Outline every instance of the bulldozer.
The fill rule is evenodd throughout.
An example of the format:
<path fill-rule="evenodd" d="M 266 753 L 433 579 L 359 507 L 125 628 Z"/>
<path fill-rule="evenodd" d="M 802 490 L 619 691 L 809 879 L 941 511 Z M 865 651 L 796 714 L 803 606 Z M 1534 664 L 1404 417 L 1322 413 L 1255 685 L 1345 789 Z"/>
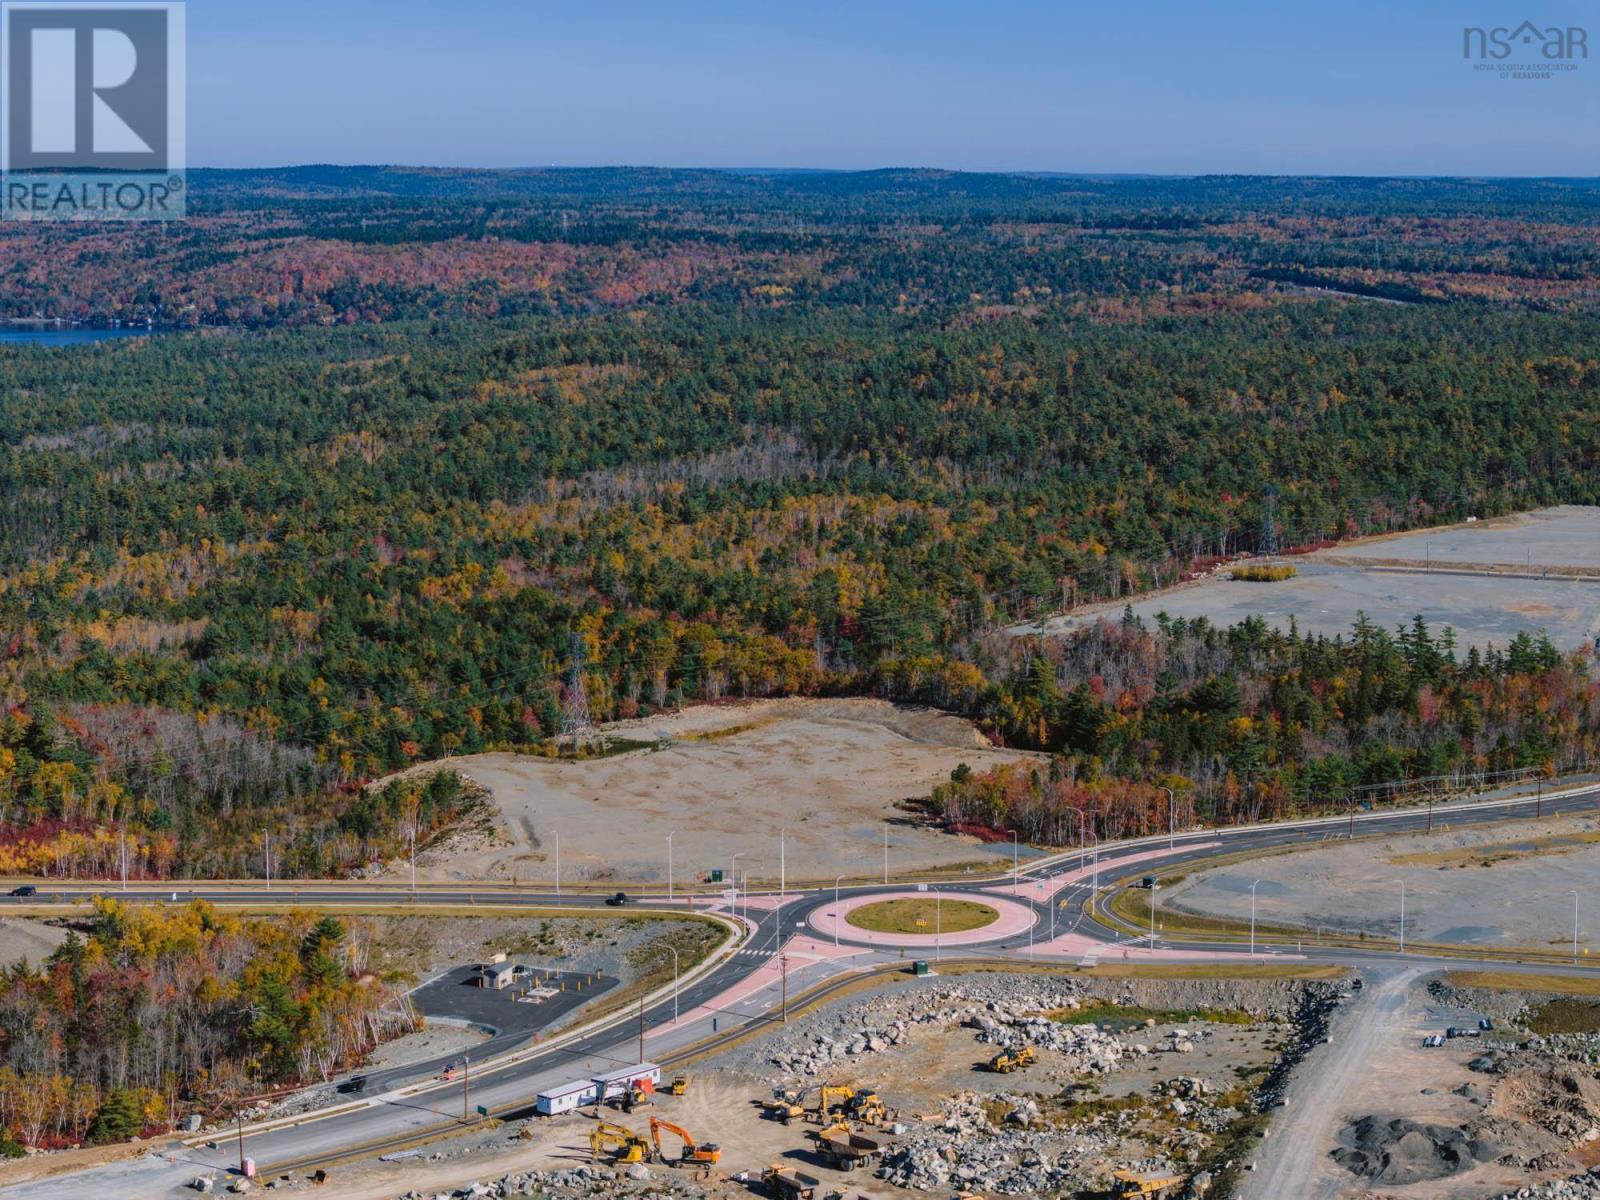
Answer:
<path fill-rule="evenodd" d="M 1183 1176 L 1172 1173 L 1141 1173 L 1118 1169 L 1112 1175 L 1117 1184 L 1116 1200 L 1163 1200 L 1173 1194 L 1185 1181 Z"/>
<path fill-rule="evenodd" d="M 650 1133 L 657 1159 L 664 1163 L 699 1166 L 706 1170 L 720 1161 L 721 1151 L 719 1146 L 713 1143 L 698 1143 L 687 1130 L 671 1122 L 652 1116 L 650 1120 Z M 683 1142 L 678 1158 L 670 1158 L 663 1150 L 661 1136 L 663 1130 L 677 1137 Z"/>
<path fill-rule="evenodd" d="M 602 1122 L 591 1131 L 589 1137 L 592 1160 L 609 1153 L 613 1162 L 630 1164 L 645 1161 L 651 1145 L 646 1139 L 628 1128 L 610 1122 Z"/>
<path fill-rule="evenodd" d="M 1024 1046 L 1019 1049 L 1002 1051 L 991 1058 L 987 1065 L 989 1070 L 998 1073 L 1009 1073 L 1032 1066 L 1036 1061 L 1036 1053 L 1031 1046 Z"/>
<path fill-rule="evenodd" d="M 845 1115 L 854 1121 L 858 1121 L 864 1125 L 884 1125 L 889 1119 L 889 1108 L 871 1088 L 857 1088 L 844 1107 Z"/>

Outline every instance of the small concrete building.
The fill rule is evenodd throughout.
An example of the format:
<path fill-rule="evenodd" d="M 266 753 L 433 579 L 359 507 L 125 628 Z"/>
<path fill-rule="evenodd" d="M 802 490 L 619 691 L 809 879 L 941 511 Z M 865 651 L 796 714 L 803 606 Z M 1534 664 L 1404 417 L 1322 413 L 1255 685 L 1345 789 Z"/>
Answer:
<path fill-rule="evenodd" d="M 479 986 L 500 990 L 512 985 L 515 975 L 515 969 L 513 964 L 504 961 L 485 964 L 480 967 Z"/>

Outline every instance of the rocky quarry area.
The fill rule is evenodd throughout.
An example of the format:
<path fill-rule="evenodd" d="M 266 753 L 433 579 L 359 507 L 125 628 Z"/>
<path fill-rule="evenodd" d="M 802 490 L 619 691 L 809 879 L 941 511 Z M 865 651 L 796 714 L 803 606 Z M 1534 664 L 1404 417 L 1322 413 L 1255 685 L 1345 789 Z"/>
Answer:
<path fill-rule="evenodd" d="M 875 1073 L 872 1057 L 913 1043 L 926 1031 L 970 1029 L 975 1044 L 995 1052 L 1028 1046 L 1052 1056 L 1049 1073 L 991 1077 L 1008 1085 L 995 1093 L 966 1089 L 941 1101 L 938 1112 L 909 1114 L 898 1123 L 877 1175 L 893 1185 L 925 1192 L 965 1191 L 985 1195 L 1048 1196 L 1109 1187 L 1112 1170 L 1168 1171 L 1188 1177 L 1187 1196 L 1207 1195 L 1211 1177 L 1203 1165 L 1222 1134 L 1255 1110 L 1256 1097 L 1235 1078 L 1207 1079 L 1185 1069 L 1188 1055 L 1218 1034 L 1218 1026 L 1199 1018 L 1163 1023 L 1150 1018 L 1073 1021 L 1074 1010 L 1125 1007 L 1131 1012 L 1247 1012 L 1292 1051 L 1321 1037 L 1318 1015 L 1337 999 L 1338 985 L 1323 982 L 1117 979 L 971 975 L 910 983 L 796 1022 L 786 1033 L 744 1052 L 738 1068 L 767 1075 L 776 1087 L 804 1087 L 820 1079 Z M 1137 1066 L 1157 1078 L 1114 1097 L 1099 1094 L 1120 1072 Z"/>
<path fill-rule="evenodd" d="M 608 1166 L 582 1165 L 556 1171 L 534 1171 L 511 1174 L 494 1181 L 474 1182 L 452 1191 L 438 1192 L 408 1191 L 396 1200 L 503 1200 L 514 1197 L 538 1197 L 542 1200 L 585 1200 L 603 1197 L 650 1197 L 654 1200 L 709 1200 L 713 1193 L 669 1173 L 636 1163 L 620 1174 Z"/>

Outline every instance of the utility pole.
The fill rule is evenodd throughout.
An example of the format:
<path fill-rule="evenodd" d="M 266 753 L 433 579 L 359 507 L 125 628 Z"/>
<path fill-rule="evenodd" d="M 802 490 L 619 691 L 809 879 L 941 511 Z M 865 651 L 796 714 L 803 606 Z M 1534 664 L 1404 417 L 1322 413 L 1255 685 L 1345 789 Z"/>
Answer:
<path fill-rule="evenodd" d="M 644 997 L 640 996 L 638 1030 L 638 1061 L 642 1064 L 645 1060 L 644 1054 L 645 1032 L 645 1016 Z"/>
<path fill-rule="evenodd" d="M 883 882 L 885 886 L 889 883 L 889 826 L 886 819 L 883 829 Z"/>
<path fill-rule="evenodd" d="M 128 874 L 128 863 L 125 830 L 119 832 L 121 871 L 121 884 L 123 892 L 127 892 Z"/>
<path fill-rule="evenodd" d="M 780 954 L 781 978 L 781 1015 L 783 1023 L 787 1023 L 787 954 Z"/>
<path fill-rule="evenodd" d="M 667 878 L 667 898 L 669 902 L 673 899 L 673 839 L 676 831 L 671 831 L 667 836 L 668 873 Z"/>
<path fill-rule="evenodd" d="M 464 1053 L 463 1058 L 463 1122 L 470 1121 L 470 1056 Z"/>
<path fill-rule="evenodd" d="M 270 891 L 271 885 L 270 831 L 263 831 L 264 848 L 263 859 L 265 883 L 266 890 Z"/>
<path fill-rule="evenodd" d="M 555 859 L 555 890 L 558 900 L 561 895 L 561 868 L 560 845 L 560 835 L 558 831 L 554 835 Z"/>
<path fill-rule="evenodd" d="M 1167 792 L 1169 799 L 1169 850 L 1175 849 L 1175 792 L 1170 786 L 1164 786 L 1160 789 Z"/>

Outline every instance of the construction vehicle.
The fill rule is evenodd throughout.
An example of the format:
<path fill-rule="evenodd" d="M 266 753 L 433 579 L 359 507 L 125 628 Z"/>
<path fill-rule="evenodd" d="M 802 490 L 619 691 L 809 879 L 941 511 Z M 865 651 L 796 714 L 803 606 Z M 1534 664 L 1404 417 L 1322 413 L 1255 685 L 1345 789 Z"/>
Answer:
<path fill-rule="evenodd" d="M 818 1096 L 816 1107 L 805 1109 L 806 1118 L 820 1125 L 828 1124 L 828 1119 L 844 1113 L 855 1097 L 853 1092 L 848 1086 L 823 1084 L 817 1088 Z M 796 1098 L 796 1102 L 801 1102 L 812 1089 L 807 1089 Z"/>
<path fill-rule="evenodd" d="M 613 1162 L 630 1164 L 643 1162 L 648 1156 L 651 1145 L 644 1137 L 623 1126 L 607 1122 L 601 1122 L 589 1134 L 592 1159 L 598 1159 L 604 1154 L 610 1153 Z"/>
<path fill-rule="evenodd" d="M 846 1121 L 842 1120 L 815 1133 L 818 1153 L 826 1162 L 840 1170 L 850 1171 L 859 1167 L 870 1168 L 875 1165 L 882 1151 L 882 1144 L 877 1140 L 852 1131 Z"/>
<path fill-rule="evenodd" d="M 657 1159 L 664 1163 L 702 1166 L 707 1170 L 720 1161 L 721 1151 L 719 1146 L 713 1143 L 698 1143 L 687 1130 L 673 1123 L 652 1116 L 650 1120 L 650 1131 Z M 675 1135 L 683 1142 L 679 1156 L 674 1159 L 667 1156 L 662 1146 L 661 1135 L 662 1131 Z"/>
<path fill-rule="evenodd" d="M 616 1098 L 615 1103 L 627 1114 L 638 1108 L 653 1104 L 654 1087 L 647 1078 L 628 1085 Z"/>
<path fill-rule="evenodd" d="M 689 1076 L 686 1074 L 678 1074 L 670 1083 L 668 1090 L 670 1094 L 676 1097 L 681 1097 L 687 1093 L 689 1082 Z"/>
<path fill-rule="evenodd" d="M 1024 1046 L 1019 1049 L 1002 1051 L 991 1058 L 987 1064 L 990 1071 L 1001 1073 L 1009 1073 L 1032 1066 L 1036 1061 L 1036 1053 L 1031 1046 Z"/>
<path fill-rule="evenodd" d="M 859 1088 L 853 1093 L 844 1108 L 844 1115 L 862 1124 L 875 1125 L 886 1124 L 889 1119 L 889 1110 L 876 1092 L 869 1088 Z"/>
<path fill-rule="evenodd" d="M 786 1124 L 806 1114 L 801 1102 L 802 1095 L 788 1089 L 775 1087 L 771 1098 L 761 1102 L 762 1116 L 767 1119 L 780 1121 Z"/>
<path fill-rule="evenodd" d="M 802 1173 L 794 1168 L 775 1163 L 763 1172 L 761 1179 L 769 1194 L 781 1200 L 814 1200 L 821 1185 L 820 1180 Z"/>
<path fill-rule="evenodd" d="M 1124 1170 L 1113 1171 L 1113 1179 L 1118 1183 L 1117 1200 L 1143 1200 L 1147 1198 L 1154 1200 L 1164 1200 L 1186 1181 L 1182 1175 L 1171 1173 L 1140 1173 Z"/>

